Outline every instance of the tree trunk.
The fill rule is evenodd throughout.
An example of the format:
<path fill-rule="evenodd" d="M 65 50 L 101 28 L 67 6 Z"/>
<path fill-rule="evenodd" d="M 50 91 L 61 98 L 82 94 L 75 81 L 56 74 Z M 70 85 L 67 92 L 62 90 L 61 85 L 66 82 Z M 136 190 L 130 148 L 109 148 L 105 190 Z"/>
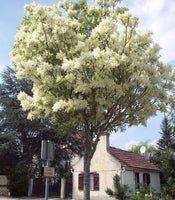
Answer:
<path fill-rule="evenodd" d="M 84 200 L 90 200 L 90 159 L 89 159 L 91 147 L 89 146 L 91 145 L 86 143 L 85 145 L 84 154 Z"/>

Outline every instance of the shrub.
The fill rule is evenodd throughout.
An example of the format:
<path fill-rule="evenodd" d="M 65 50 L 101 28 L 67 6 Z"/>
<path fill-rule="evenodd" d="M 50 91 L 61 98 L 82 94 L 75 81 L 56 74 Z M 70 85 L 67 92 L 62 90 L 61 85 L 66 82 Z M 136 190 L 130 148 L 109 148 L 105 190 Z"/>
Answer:
<path fill-rule="evenodd" d="M 165 185 L 162 189 L 162 192 L 163 196 L 166 196 L 164 197 L 168 196 L 175 197 L 175 182 L 174 178 L 170 177 L 167 182 L 168 183 L 166 187 Z"/>
<path fill-rule="evenodd" d="M 118 174 L 116 174 L 113 178 L 114 188 L 115 186 L 115 192 L 114 192 L 109 188 L 108 188 L 104 191 L 111 197 L 113 197 L 120 200 L 124 200 L 127 199 L 127 195 L 126 195 L 129 188 L 129 186 L 127 185 L 121 185 L 120 182 L 120 178 Z"/>
<path fill-rule="evenodd" d="M 139 189 L 137 190 L 138 192 L 139 193 L 143 195 L 148 194 L 150 194 L 154 192 L 155 191 L 149 184 L 149 186 L 144 183 L 140 183 L 139 185 Z"/>
<path fill-rule="evenodd" d="M 159 200 L 159 197 L 155 195 L 154 195 L 151 193 L 148 194 L 147 192 L 145 195 L 140 193 L 138 194 L 132 194 L 131 196 L 131 200 Z"/>
<path fill-rule="evenodd" d="M 159 200 L 159 197 L 153 194 L 154 189 L 150 186 L 145 185 L 147 184 L 141 183 L 139 185 L 139 189 L 137 193 L 138 194 L 132 194 L 131 196 L 131 200 Z"/>
<path fill-rule="evenodd" d="M 10 169 L 8 176 L 9 183 L 8 186 L 11 196 L 21 196 L 26 195 L 28 190 L 29 174 L 29 167 L 23 162 L 19 162 L 15 167 Z"/>

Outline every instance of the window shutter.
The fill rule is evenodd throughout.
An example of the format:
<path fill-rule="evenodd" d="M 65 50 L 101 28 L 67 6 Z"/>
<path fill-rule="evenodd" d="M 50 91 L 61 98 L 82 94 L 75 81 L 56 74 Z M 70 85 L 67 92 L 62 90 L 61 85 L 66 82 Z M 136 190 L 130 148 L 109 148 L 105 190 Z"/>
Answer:
<path fill-rule="evenodd" d="M 150 174 L 148 174 L 147 180 L 147 184 L 150 185 Z"/>
<path fill-rule="evenodd" d="M 145 178 L 146 174 L 143 174 L 143 183 L 146 183 L 146 176 Z"/>
<path fill-rule="evenodd" d="M 138 189 L 139 189 L 140 180 L 139 179 L 139 173 L 137 171 L 135 174 L 135 188 Z"/>
<path fill-rule="evenodd" d="M 99 190 L 99 174 L 98 173 L 94 173 L 94 190 Z"/>
<path fill-rule="evenodd" d="M 79 174 L 78 180 L 79 178 L 78 183 L 78 188 L 79 190 L 83 190 L 83 178 L 84 176 L 83 173 Z"/>
<path fill-rule="evenodd" d="M 147 186 L 150 185 L 150 174 L 145 174 L 147 173 L 143 174 L 143 184 L 144 182 Z"/>

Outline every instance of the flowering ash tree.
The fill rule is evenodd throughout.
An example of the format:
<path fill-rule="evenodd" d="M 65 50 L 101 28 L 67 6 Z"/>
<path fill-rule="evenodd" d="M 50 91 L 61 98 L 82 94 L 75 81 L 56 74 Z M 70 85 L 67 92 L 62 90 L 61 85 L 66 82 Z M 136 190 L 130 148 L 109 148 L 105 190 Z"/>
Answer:
<path fill-rule="evenodd" d="M 172 91 L 174 76 L 170 65 L 165 65 L 159 61 L 160 56 L 159 53 L 160 47 L 151 40 L 151 31 L 141 32 L 137 31 L 138 21 L 138 17 L 131 14 L 127 8 L 119 7 L 120 0 L 94 0 L 94 3 L 88 4 L 86 0 L 80 0 L 77 2 L 69 2 L 69 0 L 65 0 L 57 5 L 50 6 L 41 6 L 34 3 L 25 6 L 25 10 L 27 14 L 15 37 L 15 41 L 12 52 L 12 62 L 16 67 L 18 78 L 27 78 L 33 81 L 32 97 L 23 92 L 20 93 L 18 97 L 24 110 L 29 110 L 28 118 L 33 119 L 37 117 L 51 116 L 52 120 L 56 121 L 62 129 L 71 129 L 81 134 L 82 141 L 84 146 L 84 200 L 90 200 L 89 177 L 89 172 L 91 159 L 94 153 L 100 137 L 105 131 L 109 132 L 129 126 L 141 124 L 145 125 L 148 118 L 156 115 L 156 111 L 166 111 L 166 105 L 169 100 L 168 92 Z"/>

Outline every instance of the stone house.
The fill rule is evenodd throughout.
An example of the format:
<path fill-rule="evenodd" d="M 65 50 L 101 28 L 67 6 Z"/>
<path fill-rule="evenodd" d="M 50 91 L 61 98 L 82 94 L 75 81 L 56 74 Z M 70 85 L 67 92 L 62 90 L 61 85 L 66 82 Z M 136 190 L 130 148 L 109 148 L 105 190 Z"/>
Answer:
<path fill-rule="evenodd" d="M 109 144 L 109 134 L 105 134 L 101 137 L 97 146 L 96 151 L 91 161 L 90 172 L 90 179 L 91 199 L 94 200 L 108 200 L 108 199 L 112 200 L 113 198 L 109 197 L 105 192 L 106 188 L 108 187 L 114 190 L 113 181 L 113 177 L 116 173 L 120 176 L 121 184 L 128 184 L 131 191 L 136 192 L 139 187 L 139 183 L 144 183 L 150 186 L 150 188 L 153 188 L 155 193 L 160 193 L 160 170 L 146 159 L 145 157 L 138 153 L 131 152 L 119 149 L 120 148 L 110 147 Z M 73 199 L 76 200 L 83 199 L 83 158 L 77 159 L 72 163 L 73 169 Z"/>

